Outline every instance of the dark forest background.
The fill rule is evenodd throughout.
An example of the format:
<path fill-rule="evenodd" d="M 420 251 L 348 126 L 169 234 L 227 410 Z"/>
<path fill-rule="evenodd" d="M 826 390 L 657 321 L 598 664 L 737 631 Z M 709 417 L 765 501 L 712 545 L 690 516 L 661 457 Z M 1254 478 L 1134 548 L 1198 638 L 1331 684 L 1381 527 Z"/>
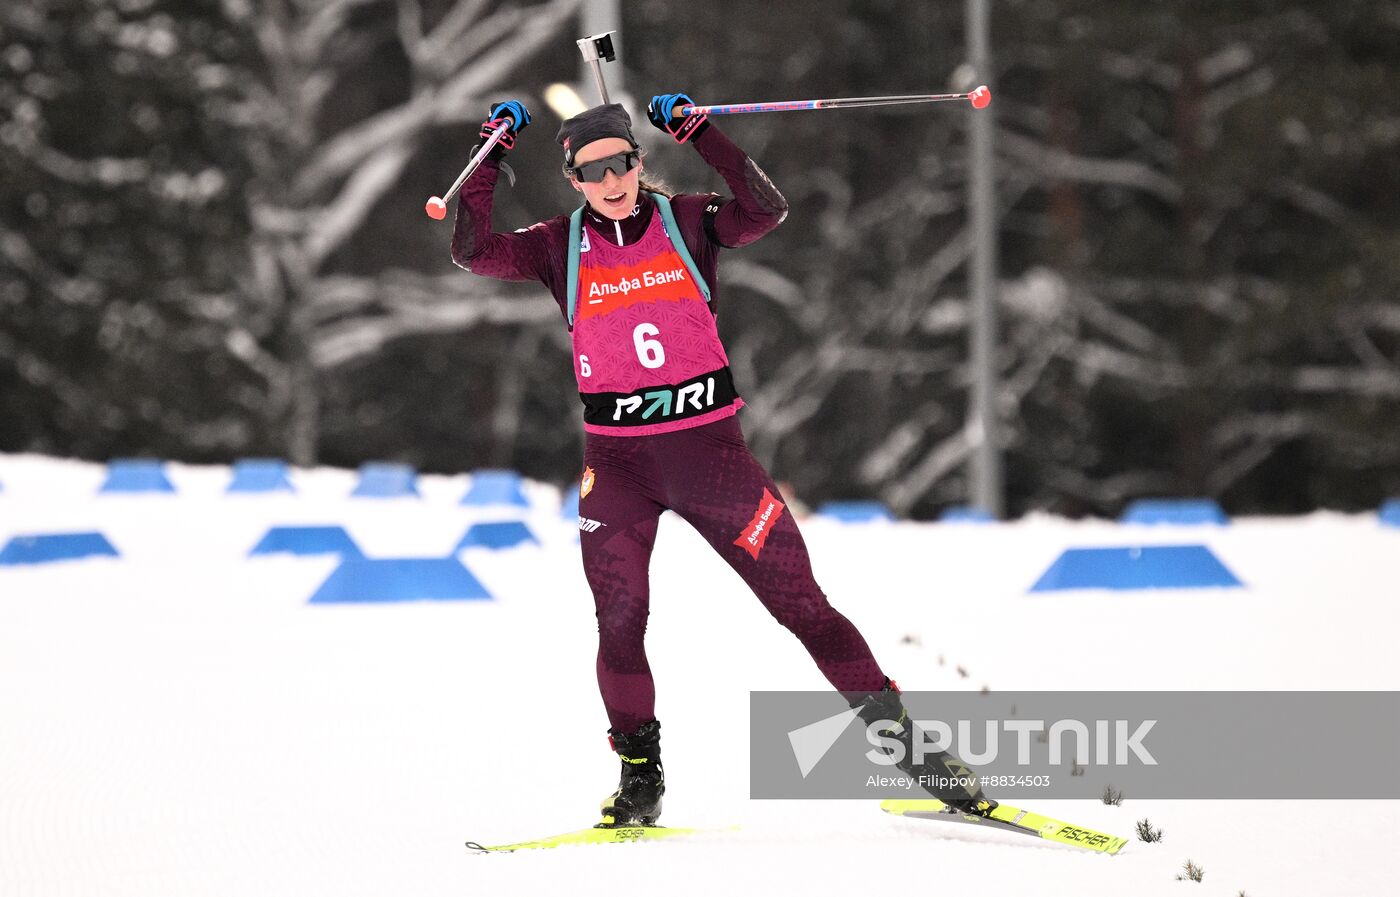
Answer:
<path fill-rule="evenodd" d="M 560 484 L 576 476 L 582 440 L 564 323 L 543 287 L 492 282 L 456 269 L 449 259 L 450 222 L 432 222 L 421 210 L 462 168 L 490 100 L 522 97 L 537 119 L 511 157 L 520 183 L 498 189 L 497 228 L 512 229 L 571 209 L 543 87 L 578 77 L 579 0 L 24 0 L 0 6 L 0 450 L 102 459 L 133 454 L 211 463 L 255 455 L 342 466 L 392 459 L 443 472 L 505 466 Z M 685 91 L 703 103 L 994 88 L 1001 247 L 1000 413 L 1010 510 L 1113 514 L 1137 495 L 1214 496 L 1234 513 L 1373 508 L 1400 486 L 1400 2 L 1160 2 L 1000 0 L 992 5 L 994 72 L 965 69 L 961 2 L 624 2 L 620 60 L 607 74 L 625 89 L 652 168 L 681 190 L 723 189 L 718 177 L 646 124 L 641 106 L 653 92 Z M 966 127 L 970 109 L 954 104 L 727 117 L 718 123 L 762 165 L 792 204 L 789 219 L 770 236 L 722 261 L 718 321 L 749 408 L 741 418 L 757 454 L 806 501 L 877 496 L 902 515 L 924 517 L 967 499 Z"/>

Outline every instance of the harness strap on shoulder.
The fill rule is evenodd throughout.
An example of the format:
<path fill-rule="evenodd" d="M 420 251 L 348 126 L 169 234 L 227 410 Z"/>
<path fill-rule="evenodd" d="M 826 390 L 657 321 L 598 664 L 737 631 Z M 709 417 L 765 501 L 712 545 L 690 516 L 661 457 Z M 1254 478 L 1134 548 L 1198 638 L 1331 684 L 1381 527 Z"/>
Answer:
<path fill-rule="evenodd" d="M 694 279 L 707 303 L 711 301 L 711 292 L 692 257 L 682 237 L 680 229 L 674 216 L 669 198 L 659 193 L 650 193 L 660 210 L 666 231 L 675 249 Z"/>
<path fill-rule="evenodd" d="M 675 250 L 690 273 L 707 303 L 711 301 L 711 290 L 701 274 L 682 236 L 668 197 L 658 193 L 649 193 L 655 202 L 662 217 L 663 226 Z M 570 217 L 568 243 L 567 288 L 567 307 L 569 328 L 574 326 L 577 301 L 580 252 L 585 204 L 574 211 Z"/>
<path fill-rule="evenodd" d="M 567 317 L 570 330 L 574 326 L 578 287 L 578 277 L 580 258 L 580 247 L 585 204 L 574 211 L 570 217 L 568 243 L 567 280 Z"/>

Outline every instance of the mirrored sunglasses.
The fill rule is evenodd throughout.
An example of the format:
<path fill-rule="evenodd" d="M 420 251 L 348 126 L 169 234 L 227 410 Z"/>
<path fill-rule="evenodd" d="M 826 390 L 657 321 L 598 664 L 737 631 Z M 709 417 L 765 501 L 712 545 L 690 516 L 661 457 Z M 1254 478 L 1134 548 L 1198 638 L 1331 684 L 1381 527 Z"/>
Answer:
<path fill-rule="evenodd" d="M 637 166 L 642 154 L 638 148 L 577 165 L 566 169 L 567 173 L 578 182 L 600 183 L 605 179 L 607 171 L 611 170 L 616 176 L 621 177 Z"/>

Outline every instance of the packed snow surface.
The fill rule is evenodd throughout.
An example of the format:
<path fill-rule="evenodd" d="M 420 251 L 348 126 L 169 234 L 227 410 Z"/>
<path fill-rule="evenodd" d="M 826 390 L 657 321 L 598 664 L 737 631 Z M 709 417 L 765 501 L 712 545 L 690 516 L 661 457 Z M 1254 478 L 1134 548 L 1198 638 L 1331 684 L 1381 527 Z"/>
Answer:
<path fill-rule="evenodd" d="M 682 520 L 664 516 L 654 561 L 648 652 L 656 679 L 668 783 L 664 823 L 722 829 L 690 840 L 479 856 L 462 842 L 505 843 L 586 827 L 618 776 L 593 675 L 597 633 L 576 547 L 576 523 L 560 518 L 558 490 L 527 483 L 532 509 L 461 507 L 469 477 L 424 477 L 421 499 L 350 499 L 352 471 L 295 471 L 296 495 L 224 496 L 228 469 L 170 466 L 177 496 L 97 496 L 103 467 L 31 456 L 0 456 L 0 536 L 101 530 L 123 557 L 0 568 L 0 893 L 8 897 L 178 897 L 650 893 L 1196 895 L 1216 897 L 1390 893 L 1398 802 L 1174 801 L 1020 801 L 1042 812 L 1129 837 L 1142 817 L 1165 831 L 1162 844 L 1134 841 L 1112 858 L 1009 834 L 885 816 L 870 802 L 748 800 L 748 690 L 827 688 L 806 654 Z M 1396 690 L 1399 686 L 1400 528 L 1380 527 L 1374 515 L 1316 514 L 1302 519 L 1240 519 L 1227 527 L 1149 528 L 1035 517 L 1003 525 L 841 524 L 814 517 L 802 522 L 823 589 L 866 635 L 882 664 L 906 689 L 1079 690 Z M 246 557 L 270 525 L 342 524 L 370 557 L 447 556 L 473 520 L 525 519 L 544 544 L 499 551 L 471 549 L 459 555 L 495 597 L 489 601 L 309 606 L 307 599 L 336 566 L 336 558 Z M 1028 588 L 1065 547 L 1205 542 L 1248 587 L 1240 590 L 1028 594 Z M 1206 870 L 1201 884 L 1174 880 L 1188 858 Z"/>

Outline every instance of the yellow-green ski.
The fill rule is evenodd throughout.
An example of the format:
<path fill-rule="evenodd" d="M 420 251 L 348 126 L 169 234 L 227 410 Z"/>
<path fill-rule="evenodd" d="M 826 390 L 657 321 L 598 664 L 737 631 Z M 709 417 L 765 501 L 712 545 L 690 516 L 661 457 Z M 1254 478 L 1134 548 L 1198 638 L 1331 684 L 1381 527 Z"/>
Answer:
<path fill-rule="evenodd" d="M 486 846 L 470 841 L 465 844 L 471 850 L 482 853 L 499 852 L 510 852 L 533 849 L 545 849 L 568 845 L 610 844 L 664 839 L 699 833 L 702 829 L 664 827 L 658 826 L 618 826 L 588 828 L 535 840 L 496 846 Z"/>
<path fill-rule="evenodd" d="M 914 800 L 892 799 L 881 802 L 881 809 L 888 813 L 906 817 L 938 820 L 979 825 L 1006 831 L 1014 831 L 1056 842 L 1111 855 L 1115 854 L 1128 843 L 1126 839 L 1085 828 L 1005 804 L 999 804 L 987 815 L 962 813 L 935 799 Z"/>

